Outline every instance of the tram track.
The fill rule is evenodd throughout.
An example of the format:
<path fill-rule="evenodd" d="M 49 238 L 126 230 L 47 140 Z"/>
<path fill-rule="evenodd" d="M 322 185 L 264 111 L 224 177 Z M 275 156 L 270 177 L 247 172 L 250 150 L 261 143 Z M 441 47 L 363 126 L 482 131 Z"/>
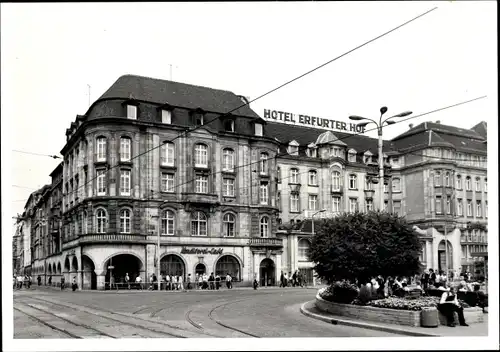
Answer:
<path fill-rule="evenodd" d="M 120 324 L 127 325 L 139 330 L 144 330 L 165 336 L 173 337 L 178 338 L 186 338 L 186 336 L 181 335 L 174 333 L 165 331 L 160 329 L 137 324 L 132 322 L 121 319 L 117 319 L 103 314 L 94 313 L 88 310 L 96 310 L 96 308 L 82 305 L 77 308 L 73 305 L 60 303 L 49 300 L 42 299 L 37 297 L 30 297 L 29 299 L 41 302 L 48 303 L 53 305 L 71 309 L 75 311 L 80 311 L 92 315 L 99 317 L 102 319 L 108 320 L 120 323 Z M 137 317 L 132 317 L 124 314 L 107 311 L 103 309 L 99 308 L 103 312 L 120 316 L 130 319 L 135 319 L 143 321 L 148 323 L 152 325 L 162 325 L 174 329 L 189 333 L 189 330 L 171 326 L 164 323 L 160 321 L 155 322 Z M 27 304 L 21 301 L 19 301 L 23 304 Z"/>
<path fill-rule="evenodd" d="M 72 333 L 47 322 L 39 318 L 34 315 L 27 313 L 27 312 L 16 307 L 13 309 L 25 315 L 31 319 L 43 325 L 48 327 L 53 330 L 60 332 L 66 335 L 70 338 L 77 338 L 79 339 L 83 337 L 76 335 Z"/>

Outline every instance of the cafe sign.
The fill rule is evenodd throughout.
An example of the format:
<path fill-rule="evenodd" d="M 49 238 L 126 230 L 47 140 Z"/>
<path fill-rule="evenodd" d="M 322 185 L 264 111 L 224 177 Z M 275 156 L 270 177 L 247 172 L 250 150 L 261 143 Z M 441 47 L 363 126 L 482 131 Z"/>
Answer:
<path fill-rule="evenodd" d="M 208 254 L 219 255 L 223 253 L 223 249 L 221 248 L 210 248 L 212 249 L 204 248 L 191 248 L 183 247 L 180 253 L 183 254 Z"/>
<path fill-rule="evenodd" d="M 354 123 L 349 123 L 341 121 L 300 114 L 295 114 L 276 110 L 264 109 L 264 119 L 289 124 L 325 129 L 344 132 L 361 134 L 365 132 L 365 126 L 359 126 Z"/>

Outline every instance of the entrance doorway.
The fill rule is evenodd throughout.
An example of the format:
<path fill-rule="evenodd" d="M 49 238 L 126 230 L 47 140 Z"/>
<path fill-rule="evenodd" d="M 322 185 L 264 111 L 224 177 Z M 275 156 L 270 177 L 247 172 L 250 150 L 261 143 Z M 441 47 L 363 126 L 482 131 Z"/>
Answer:
<path fill-rule="evenodd" d="M 171 276 L 174 275 L 182 275 L 184 279 L 186 278 L 185 269 L 184 263 L 180 257 L 176 255 L 171 254 L 167 255 L 160 260 L 160 270 L 162 274 L 167 274 Z"/>
<path fill-rule="evenodd" d="M 121 254 L 113 257 L 106 261 L 104 268 L 107 270 L 105 278 L 106 286 L 110 288 L 111 278 L 114 277 L 113 284 L 123 284 L 125 281 L 125 276 L 128 272 L 131 282 L 134 282 L 136 277 L 140 276 L 140 272 L 142 268 L 142 264 L 140 260 L 133 255 L 129 254 Z"/>
<path fill-rule="evenodd" d="M 438 268 L 439 272 L 443 271 L 443 273 L 446 269 L 446 263 L 449 271 L 453 269 L 453 250 L 450 242 L 448 240 L 447 243 L 447 248 L 445 248 L 445 240 L 441 241 L 438 247 Z M 446 258 L 446 249 L 448 253 L 448 261 Z M 448 275 L 449 277 L 449 273 L 445 273 Z"/>
<path fill-rule="evenodd" d="M 274 263 L 271 259 L 267 258 L 263 260 L 262 260 L 260 264 L 260 268 L 259 272 L 260 276 L 260 286 L 274 286 L 276 285 L 275 274 L 275 265 Z"/>

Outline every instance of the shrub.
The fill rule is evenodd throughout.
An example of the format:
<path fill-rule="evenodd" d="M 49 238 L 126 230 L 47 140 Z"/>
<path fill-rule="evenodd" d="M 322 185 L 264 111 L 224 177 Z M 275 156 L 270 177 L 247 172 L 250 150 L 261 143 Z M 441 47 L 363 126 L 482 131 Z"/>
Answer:
<path fill-rule="evenodd" d="M 426 307 L 435 307 L 439 304 L 440 298 L 436 297 L 419 297 L 415 299 L 409 299 L 397 297 L 390 297 L 388 298 L 375 300 L 368 302 L 368 305 L 373 307 L 395 309 L 402 310 L 419 311 Z M 470 306 L 466 303 L 460 300 L 459 301 L 463 308 L 469 308 Z M 365 305 L 359 300 L 355 300 L 352 304 Z"/>
<path fill-rule="evenodd" d="M 352 302 L 358 295 L 358 290 L 357 286 L 353 284 L 346 281 L 341 281 L 334 283 L 328 287 L 324 291 L 319 293 L 320 297 L 328 301 L 339 303 L 344 303 L 348 304 Z"/>

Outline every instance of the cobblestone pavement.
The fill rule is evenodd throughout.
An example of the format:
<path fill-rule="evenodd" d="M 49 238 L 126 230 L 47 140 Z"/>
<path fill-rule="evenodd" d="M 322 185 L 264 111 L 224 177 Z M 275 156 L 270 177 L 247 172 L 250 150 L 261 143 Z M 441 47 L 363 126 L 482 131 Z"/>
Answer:
<path fill-rule="evenodd" d="M 283 289 L 235 290 L 174 292 L 166 291 L 119 292 L 61 291 L 36 287 L 30 290 L 14 291 L 14 338 L 141 338 L 154 337 L 165 338 L 182 337 L 186 338 L 197 337 L 211 338 L 218 337 L 330 337 L 400 336 L 390 333 L 339 325 L 331 325 L 302 315 L 299 309 L 301 304 L 312 299 L 317 291 L 313 289 L 291 288 Z"/>

